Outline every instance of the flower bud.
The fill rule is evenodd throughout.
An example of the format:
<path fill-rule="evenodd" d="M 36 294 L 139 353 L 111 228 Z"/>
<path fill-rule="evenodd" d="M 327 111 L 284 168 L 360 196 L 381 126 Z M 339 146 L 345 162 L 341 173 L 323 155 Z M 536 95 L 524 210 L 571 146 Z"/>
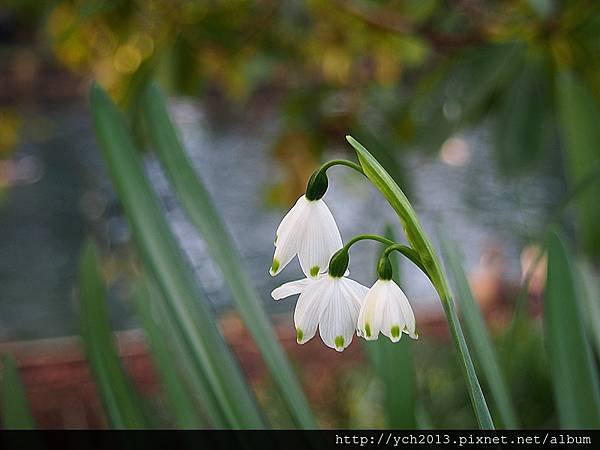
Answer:
<path fill-rule="evenodd" d="M 330 261 L 329 266 L 329 270 L 328 272 L 330 276 L 335 278 L 339 278 L 343 277 L 346 272 L 348 268 L 349 260 L 349 255 L 347 249 L 342 248 L 333 255 Z"/>
<path fill-rule="evenodd" d="M 328 179 L 326 174 L 324 170 L 318 170 L 313 173 L 308 182 L 306 192 L 306 198 L 312 201 L 321 199 L 325 194 L 328 188 Z"/>

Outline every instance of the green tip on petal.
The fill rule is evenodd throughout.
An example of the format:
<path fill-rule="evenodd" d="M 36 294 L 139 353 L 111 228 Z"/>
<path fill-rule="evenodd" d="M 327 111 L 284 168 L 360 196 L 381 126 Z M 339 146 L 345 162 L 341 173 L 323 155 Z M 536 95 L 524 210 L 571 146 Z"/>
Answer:
<path fill-rule="evenodd" d="M 311 267 L 310 271 L 310 275 L 313 277 L 316 277 L 319 273 L 320 268 L 317 264 L 316 266 Z"/>
<path fill-rule="evenodd" d="M 274 258 L 272 262 L 271 270 L 274 274 L 279 269 L 280 265 L 280 261 Z"/>
<path fill-rule="evenodd" d="M 301 329 L 297 328 L 296 330 L 296 334 L 297 342 L 300 343 L 302 341 L 303 337 L 303 331 Z"/>
<path fill-rule="evenodd" d="M 343 349 L 344 341 L 344 337 L 342 336 L 337 336 L 335 339 L 335 345 L 337 349 Z"/>
<path fill-rule="evenodd" d="M 369 323 L 366 323 L 365 326 L 365 333 L 366 337 L 371 337 L 371 328 Z"/>
<path fill-rule="evenodd" d="M 391 334 L 393 338 L 398 338 L 400 335 L 400 330 L 399 326 L 395 325 L 391 327 Z"/>

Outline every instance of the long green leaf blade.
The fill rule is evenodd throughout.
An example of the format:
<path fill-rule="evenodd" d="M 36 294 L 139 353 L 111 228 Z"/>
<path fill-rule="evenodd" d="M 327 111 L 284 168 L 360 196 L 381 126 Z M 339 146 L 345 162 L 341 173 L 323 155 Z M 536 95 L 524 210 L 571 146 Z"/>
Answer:
<path fill-rule="evenodd" d="M 480 427 L 486 429 L 493 429 L 494 425 L 473 364 L 456 311 L 451 292 L 437 256 L 430 241 L 426 236 L 413 208 L 401 189 L 385 169 L 379 163 L 360 143 L 350 136 L 346 136 L 347 140 L 355 150 L 364 173 L 371 182 L 385 197 L 392 208 L 396 211 L 411 246 L 418 253 L 432 283 L 439 295 L 446 315 L 453 340 L 458 351 L 473 408 Z"/>
<path fill-rule="evenodd" d="M 594 94 L 577 75 L 569 71 L 563 71 L 557 78 L 557 93 L 559 118 L 565 146 L 567 167 L 571 185 L 574 186 L 589 173 L 589 168 L 600 161 L 600 128 L 598 124 L 600 120 L 600 109 Z M 598 225 L 600 221 L 600 184 L 596 183 L 581 194 L 578 200 L 579 218 L 578 225 L 582 243 L 589 253 L 596 258 L 600 257 L 600 231 Z"/>
<path fill-rule="evenodd" d="M 256 290 L 248 278 L 239 261 L 238 255 L 209 195 L 187 157 L 166 108 L 162 92 L 154 85 L 149 85 L 143 100 L 147 128 L 157 153 L 166 171 L 185 210 L 193 223 L 203 235 L 210 253 L 220 267 L 231 292 L 237 308 L 255 340 L 279 390 L 297 424 L 304 428 L 315 428 L 316 424 L 309 406 L 291 366 L 279 344 Z"/>
<path fill-rule="evenodd" d="M 548 243 L 548 269 L 544 308 L 544 330 L 553 381 L 555 402 L 558 410 L 559 421 L 562 428 L 600 428 L 600 402 L 599 379 L 585 331 L 570 258 L 562 241 L 556 233 L 552 233 Z"/>
<path fill-rule="evenodd" d="M 96 84 L 91 91 L 91 105 L 97 135 L 115 187 L 132 228 L 135 241 L 145 266 L 155 279 L 163 296 L 167 299 L 167 312 L 171 315 L 197 369 L 204 373 L 230 426 L 237 428 L 262 428 L 264 424 L 261 413 L 236 361 L 218 329 L 214 315 L 210 310 L 208 300 L 199 288 L 191 269 L 187 264 L 167 223 L 158 201 L 143 171 L 142 166 L 120 113 L 104 91 Z"/>
<path fill-rule="evenodd" d="M 143 279 L 144 286 L 148 294 L 147 301 L 151 304 L 152 314 L 159 319 L 157 323 L 168 342 L 167 344 L 172 351 L 173 362 L 181 367 L 181 383 L 189 386 L 189 392 L 195 403 L 201 405 L 201 410 L 209 423 L 218 428 L 226 428 L 228 423 L 209 383 L 204 372 L 198 369 L 189 355 L 186 343 L 177 327 L 177 323 L 168 311 L 168 304 L 161 294 L 154 280 L 147 273 Z"/>
<path fill-rule="evenodd" d="M 142 410 L 139 405 L 134 389 L 121 367 L 114 343 L 105 302 L 105 290 L 99 272 L 97 257 L 93 244 L 89 242 L 84 245 L 81 257 L 80 280 L 80 301 L 81 331 L 86 354 L 96 381 L 108 420 L 112 428 L 144 428 L 147 424 Z"/>
<path fill-rule="evenodd" d="M 5 355 L 2 359 L 0 386 L 0 415 L 2 419 L 2 424 L 4 429 L 35 429 L 35 424 L 28 405 L 24 387 L 19 376 L 18 369 L 14 360 L 10 355 Z"/>
<path fill-rule="evenodd" d="M 470 342 L 474 349 L 476 359 L 488 384 L 493 399 L 496 405 L 501 421 L 506 428 L 517 428 L 518 425 L 516 411 L 509 393 L 504 376 L 498 361 L 497 354 L 488 332 L 480 310 L 474 298 L 462 266 L 456 245 L 440 233 L 443 255 L 455 284 L 461 315 L 464 321 Z"/>
<path fill-rule="evenodd" d="M 152 351 L 152 356 L 161 379 L 163 387 L 173 413 L 177 427 L 185 429 L 198 428 L 204 425 L 204 420 L 197 410 L 182 380 L 177 366 L 173 360 L 173 354 L 169 345 L 169 340 L 153 316 L 152 303 L 156 303 L 149 298 L 154 294 L 144 280 L 138 284 L 135 297 L 135 301 L 139 318 Z"/>

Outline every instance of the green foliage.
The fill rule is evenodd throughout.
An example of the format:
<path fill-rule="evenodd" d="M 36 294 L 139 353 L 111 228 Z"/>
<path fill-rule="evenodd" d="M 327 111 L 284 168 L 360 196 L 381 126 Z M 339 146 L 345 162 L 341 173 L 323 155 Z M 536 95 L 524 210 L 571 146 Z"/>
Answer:
<path fill-rule="evenodd" d="M 220 267 L 237 308 L 253 336 L 270 371 L 297 424 L 306 428 L 314 428 L 316 424 L 300 386 L 270 324 L 261 301 L 239 261 L 238 252 L 234 249 L 225 227 L 200 179 L 189 162 L 166 109 L 163 96 L 156 86 L 151 85 L 145 93 L 143 103 L 148 133 L 160 160 L 163 164 L 176 192 L 192 222 L 203 235 L 209 251 Z"/>
<path fill-rule="evenodd" d="M 559 421 L 562 428 L 600 428 L 600 394 L 597 369 L 595 365 L 585 331 L 581 301 L 574 283 L 573 269 L 565 247 L 558 235 L 552 233 L 548 245 L 548 276 L 545 297 L 544 320 L 544 328 L 547 348 L 552 374 L 555 401 L 558 411 Z"/>
<path fill-rule="evenodd" d="M 0 382 L 0 415 L 4 429 L 35 429 L 35 424 L 28 406 L 24 388 L 19 376 L 18 370 L 14 360 L 10 355 L 5 355 L 2 359 Z"/>
<path fill-rule="evenodd" d="M 440 233 L 444 258 L 454 281 L 456 289 L 458 302 L 463 320 L 469 337 L 469 341 L 475 352 L 475 361 L 483 373 L 498 411 L 500 422 L 507 428 L 517 428 L 517 416 L 503 372 L 500 366 L 496 352 L 486 327 L 485 321 L 469 287 L 468 281 L 462 267 L 456 246 L 445 236 Z"/>
<path fill-rule="evenodd" d="M 93 372 L 110 426 L 119 429 L 145 428 L 148 424 L 142 411 L 139 400 L 133 387 L 120 364 L 109 321 L 104 288 L 101 278 L 98 259 L 94 245 L 89 242 L 84 246 L 81 258 L 80 281 L 80 300 L 81 332 L 86 355 Z"/>
<path fill-rule="evenodd" d="M 600 117 L 600 110 L 593 93 L 577 74 L 570 71 L 562 71 L 557 78 L 556 85 L 559 113 L 563 135 L 568 176 L 573 186 L 586 177 L 591 167 L 600 161 L 600 128 L 598 124 Z M 579 214 L 579 235 L 583 245 L 592 256 L 600 258 L 600 234 L 598 225 L 600 221 L 600 184 L 596 183 L 578 198 Z"/>
<path fill-rule="evenodd" d="M 116 107 L 100 87 L 94 86 L 91 92 L 91 105 L 97 135 L 115 187 L 131 225 L 136 243 L 145 267 L 154 278 L 164 299 L 164 309 L 173 323 L 179 339 L 186 347 L 187 355 L 192 361 L 197 371 L 202 374 L 215 398 L 220 411 L 214 411 L 214 418 L 221 416 L 227 421 L 223 424 L 214 422 L 216 426 L 223 425 L 235 428 L 258 428 L 264 425 L 260 411 L 236 361 L 220 333 L 206 297 L 198 287 L 193 274 L 186 262 L 170 230 L 158 201 L 145 175 L 129 134 Z"/>
<path fill-rule="evenodd" d="M 156 318 L 152 306 L 157 302 L 150 297 L 157 295 L 145 279 L 138 283 L 135 298 L 139 318 L 147 338 L 153 359 L 161 379 L 161 384 L 168 399 L 169 405 L 175 419 L 174 424 L 180 429 L 198 428 L 204 425 L 204 418 L 199 414 L 197 406 L 193 402 L 178 366 L 178 362 L 173 357 L 173 352 L 167 332 Z"/>

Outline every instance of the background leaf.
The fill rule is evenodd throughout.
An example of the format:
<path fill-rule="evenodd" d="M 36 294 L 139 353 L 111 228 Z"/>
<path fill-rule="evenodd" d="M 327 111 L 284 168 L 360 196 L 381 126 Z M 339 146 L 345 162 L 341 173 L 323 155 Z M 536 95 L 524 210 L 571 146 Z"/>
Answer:
<path fill-rule="evenodd" d="M 35 429 L 35 424 L 28 405 L 26 396 L 23 385 L 21 381 L 15 361 L 10 355 L 5 355 L 2 359 L 0 386 L 0 413 L 2 420 L 3 429 Z"/>
<path fill-rule="evenodd" d="M 527 171 L 541 157 L 553 134 L 547 132 L 552 129 L 548 111 L 550 107 L 549 96 L 549 87 L 544 81 L 548 79 L 544 62 L 531 58 L 522 67 L 515 79 L 507 88 L 508 90 L 501 99 L 495 123 L 494 136 L 494 141 L 498 166 L 506 174 L 512 174 L 516 171 Z"/>
<path fill-rule="evenodd" d="M 226 227 L 222 221 L 199 177 L 192 167 L 187 157 L 166 109 L 163 95 L 155 85 L 149 85 L 144 97 L 144 107 L 147 129 L 159 157 L 185 210 L 192 222 L 202 234 L 210 253 L 221 269 L 236 306 L 252 335 L 271 374 L 297 425 L 307 428 L 314 428 L 316 424 L 309 406 L 291 366 L 279 344 L 263 305 L 254 287 L 240 264 L 239 252 L 234 249 Z"/>
<path fill-rule="evenodd" d="M 445 261 L 453 279 L 456 290 L 456 296 L 470 343 L 474 349 L 475 361 L 480 367 L 489 387 L 492 398 L 497 408 L 501 423 L 507 428 L 517 428 L 518 424 L 515 410 L 503 372 L 499 364 L 497 354 L 486 327 L 485 321 L 471 291 L 468 281 L 462 267 L 456 245 L 440 232 L 440 240 Z"/>
<path fill-rule="evenodd" d="M 548 270 L 544 308 L 544 328 L 553 381 L 555 403 L 557 407 L 561 428 L 600 428 L 600 396 L 597 371 L 586 336 L 569 256 L 561 239 L 553 232 L 548 243 Z"/>
<path fill-rule="evenodd" d="M 264 426 L 262 415 L 236 361 L 218 329 L 215 317 L 210 308 L 209 301 L 199 288 L 192 270 L 187 264 L 167 223 L 158 201 L 143 171 L 140 161 L 127 130 L 124 125 L 122 116 L 107 95 L 99 86 L 95 85 L 91 91 L 91 105 L 97 135 L 115 187 L 132 228 L 133 235 L 145 266 L 155 279 L 165 301 L 165 309 L 176 325 L 175 329 L 198 371 L 203 373 L 229 426 L 235 428 L 259 428 Z"/>
<path fill-rule="evenodd" d="M 575 185 L 589 173 L 589 168 L 600 161 L 600 110 L 593 92 L 586 85 L 575 73 L 566 70 L 558 74 L 556 82 L 558 109 L 561 130 L 564 143 L 568 177 L 572 186 Z M 596 183 L 579 196 L 578 202 L 579 216 L 578 226 L 581 243 L 588 253 L 595 258 L 600 258 L 600 202 L 600 184 Z"/>
<path fill-rule="evenodd" d="M 80 302 L 81 330 L 85 351 L 89 362 L 103 403 L 107 418 L 112 428 L 143 428 L 148 425 L 145 419 L 133 386 L 125 374 L 121 366 L 111 330 L 105 300 L 105 291 L 100 275 L 97 255 L 93 244 L 89 241 L 83 248 L 81 259 L 80 282 Z"/>
<path fill-rule="evenodd" d="M 173 352 L 168 338 L 153 315 L 152 306 L 157 301 L 153 301 L 149 298 L 155 294 L 145 280 L 138 283 L 135 297 L 138 315 L 150 347 L 155 366 L 158 370 L 163 388 L 174 416 L 176 426 L 183 429 L 198 428 L 204 425 L 204 419 L 198 412 L 187 389 L 178 367 L 177 361 L 173 361 Z"/>

